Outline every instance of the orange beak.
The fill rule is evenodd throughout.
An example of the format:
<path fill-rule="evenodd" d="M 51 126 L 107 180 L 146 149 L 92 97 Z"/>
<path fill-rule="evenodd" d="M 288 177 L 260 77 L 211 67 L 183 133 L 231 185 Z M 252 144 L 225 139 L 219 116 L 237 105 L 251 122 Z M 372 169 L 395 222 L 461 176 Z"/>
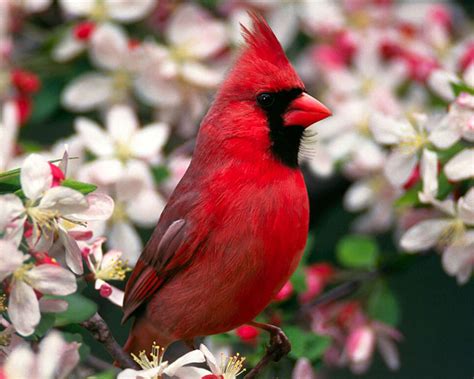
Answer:
<path fill-rule="evenodd" d="M 301 126 L 305 128 L 311 125 L 332 115 L 332 112 L 327 107 L 317 100 L 306 93 L 303 94 L 291 102 L 288 109 L 283 117 L 284 121 L 284 126 Z"/>

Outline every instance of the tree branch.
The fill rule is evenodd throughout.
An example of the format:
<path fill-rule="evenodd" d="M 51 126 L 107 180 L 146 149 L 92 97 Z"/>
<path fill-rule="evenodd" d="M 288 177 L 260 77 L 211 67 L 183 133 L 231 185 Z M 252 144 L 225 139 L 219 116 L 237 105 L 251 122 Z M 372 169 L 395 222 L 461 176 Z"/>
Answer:
<path fill-rule="evenodd" d="M 257 374 L 258 376 L 264 368 L 273 360 L 272 354 L 267 350 L 265 354 L 260 360 L 254 368 L 246 375 L 245 374 L 245 379 L 252 379 L 257 378 Z"/>
<path fill-rule="evenodd" d="M 124 351 L 114 338 L 108 326 L 99 314 L 95 313 L 91 318 L 81 323 L 80 325 L 88 330 L 97 341 L 101 343 L 118 365 L 123 368 L 132 368 L 136 370 L 137 366 L 130 356 Z"/>

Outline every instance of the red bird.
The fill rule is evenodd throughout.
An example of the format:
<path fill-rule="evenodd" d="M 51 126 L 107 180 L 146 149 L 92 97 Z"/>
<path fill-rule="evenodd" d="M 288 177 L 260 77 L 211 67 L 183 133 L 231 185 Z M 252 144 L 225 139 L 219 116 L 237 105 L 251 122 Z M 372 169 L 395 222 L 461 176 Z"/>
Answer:
<path fill-rule="evenodd" d="M 306 93 L 304 85 L 288 60 L 281 46 L 265 20 L 253 15 L 253 31 L 242 28 L 246 45 L 220 89 L 200 128 L 192 162 L 170 199 L 126 286 L 123 321 L 134 315 L 135 320 L 125 348 L 129 353 L 149 350 L 154 340 L 164 348 L 178 339 L 191 343 L 195 337 L 225 332 L 252 321 L 271 301 L 296 268 L 306 243 L 308 231 L 309 209 L 306 187 L 298 163 L 298 155 L 306 127 L 331 115 L 326 107 Z M 252 323 L 273 332 L 278 328 L 262 324 Z"/>

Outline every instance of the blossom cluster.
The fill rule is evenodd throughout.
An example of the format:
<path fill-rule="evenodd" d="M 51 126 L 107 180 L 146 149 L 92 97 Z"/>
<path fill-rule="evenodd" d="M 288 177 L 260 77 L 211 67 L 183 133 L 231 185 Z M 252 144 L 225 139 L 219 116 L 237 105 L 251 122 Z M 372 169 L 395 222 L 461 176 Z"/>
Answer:
<path fill-rule="evenodd" d="M 348 367 L 357 374 L 369 369 L 375 351 L 379 351 L 390 370 L 401 367 L 396 345 L 403 337 L 397 329 L 399 306 L 383 275 L 388 264 L 376 243 L 377 236 L 390 231 L 402 259 L 408 253 L 439 252 L 443 269 L 462 285 L 471 279 L 474 261 L 474 41 L 464 12 L 452 4 L 363 0 L 277 2 L 244 0 L 177 2 L 165 0 L 0 0 L 0 311 L 0 375 L 9 378 L 28 377 L 36 369 L 40 378 L 61 378 L 86 366 L 83 351 L 79 358 L 80 339 L 73 339 L 56 328 L 81 322 L 96 312 L 103 298 L 120 307 L 123 301 L 123 282 L 139 258 L 145 238 L 157 222 L 168 198 L 190 163 L 194 139 L 200 121 L 242 41 L 239 23 L 249 26 L 249 11 L 261 13 L 269 22 L 305 82 L 307 91 L 316 94 L 332 111 L 334 116 L 313 126 L 318 140 L 312 156 L 303 158 L 301 165 L 308 173 L 308 188 L 328 178 L 344 177 L 350 184 L 342 200 L 345 211 L 357 214 L 351 233 L 334 248 L 337 264 L 318 261 L 311 238 L 300 267 L 260 318 L 283 328 L 293 342 L 291 357 L 268 375 L 284 376 L 286 363 L 294 378 L 315 378 L 315 365 Z M 155 345 L 135 359 L 143 370 L 124 370 L 118 378 L 151 377 L 235 377 L 242 373 L 243 360 L 238 355 L 219 362 L 204 345 L 169 364 Z M 251 367 L 261 355 L 264 336 L 252 326 L 244 326 L 205 342 L 227 350 L 243 349 Z M 328 290 L 356 282 L 360 290 L 322 303 L 317 300 Z M 82 315 L 72 315 L 74 302 L 81 303 Z M 39 349 L 31 350 L 28 343 L 41 340 Z M 59 358 L 44 365 L 46 355 Z M 193 366 L 205 362 L 211 371 Z M 54 129 L 53 139 L 40 138 Z M 35 133 L 40 144 L 29 141 Z M 307 321 L 297 324 L 295 314 Z"/>

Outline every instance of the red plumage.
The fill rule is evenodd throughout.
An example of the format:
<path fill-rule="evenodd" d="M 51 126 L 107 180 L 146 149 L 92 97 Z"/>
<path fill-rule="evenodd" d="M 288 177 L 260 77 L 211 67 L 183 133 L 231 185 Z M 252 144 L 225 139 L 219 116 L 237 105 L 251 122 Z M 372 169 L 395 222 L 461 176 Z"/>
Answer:
<path fill-rule="evenodd" d="M 170 199 L 127 284 L 124 305 L 124 321 L 134 314 L 136 318 L 125 349 L 131 352 L 149 350 L 153 341 L 165 347 L 175 340 L 191 340 L 195 337 L 225 332 L 250 321 L 262 311 L 288 279 L 298 264 L 307 239 L 309 211 L 307 193 L 301 171 L 293 163 L 305 127 L 329 115 L 327 108 L 303 92 L 303 84 L 286 57 L 278 41 L 265 21 L 253 15 L 253 31 L 243 30 L 246 46 L 222 85 L 211 108 L 201 125 L 192 162 Z M 262 105 L 261 93 L 268 93 L 273 101 L 271 105 Z M 294 147 L 286 149 L 287 140 Z"/>

